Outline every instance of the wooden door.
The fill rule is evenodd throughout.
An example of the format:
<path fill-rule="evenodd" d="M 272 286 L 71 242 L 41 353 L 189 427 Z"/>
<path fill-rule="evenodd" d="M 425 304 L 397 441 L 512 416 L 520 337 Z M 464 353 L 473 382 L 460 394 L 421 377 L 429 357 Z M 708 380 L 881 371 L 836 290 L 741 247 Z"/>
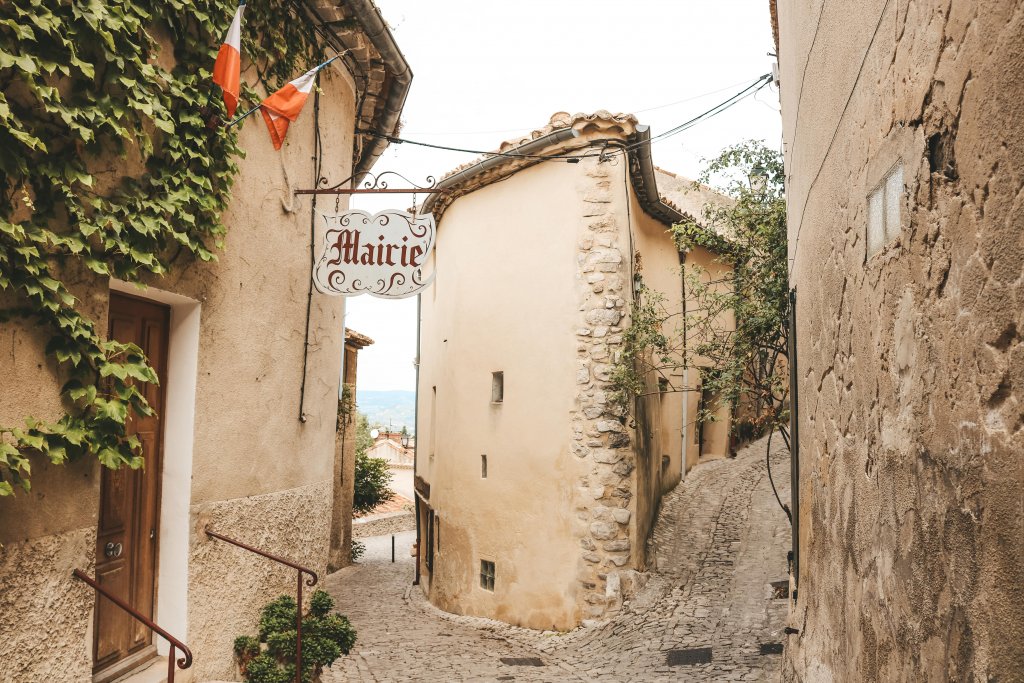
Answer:
<path fill-rule="evenodd" d="M 138 470 L 123 469 L 117 470 L 102 469 L 100 514 L 98 522 L 96 576 L 101 585 L 122 598 L 145 616 L 152 618 L 155 601 L 159 521 L 160 477 L 162 470 L 162 440 L 161 417 L 163 413 L 170 308 L 144 300 L 111 292 L 109 318 L 109 337 L 118 341 L 135 343 L 144 351 L 160 380 L 160 386 L 143 385 L 144 395 L 157 414 L 147 417 L 130 414 L 128 432 L 137 435 L 142 445 L 144 467 Z M 127 663 L 154 655 L 152 631 L 104 598 L 97 599 L 94 646 L 94 672 L 112 672 Z"/>

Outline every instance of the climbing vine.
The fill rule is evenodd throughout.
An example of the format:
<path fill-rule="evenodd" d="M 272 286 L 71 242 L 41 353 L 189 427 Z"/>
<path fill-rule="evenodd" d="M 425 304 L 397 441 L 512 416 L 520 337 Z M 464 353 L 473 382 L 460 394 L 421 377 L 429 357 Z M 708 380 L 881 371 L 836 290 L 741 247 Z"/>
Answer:
<path fill-rule="evenodd" d="M 700 246 L 716 255 L 710 268 L 689 265 L 684 280 L 687 303 L 686 312 L 667 310 L 664 297 L 640 283 L 631 312 L 631 325 L 623 333 L 623 350 L 612 374 L 619 400 L 642 395 L 646 390 L 645 379 L 652 374 L 659 378 L 659 391 L 703 391 L 719 399 L 701 406 L 696 419 L 700 422 L 715 422 L 720 406 L 744 412 L 733 424 L 734 431 L 747 430 L 747 437 L 781 428 L 787 441 L 788 403 L 787 363 L 789 313 L 784 172 L 781 155 L 758 141 L 746 141 L 727 148 L 709 162 L 699 181 L 706 185 L 717 180 L 730 200 L 706 205 L 699 221 L 689 216 L 670 230 L 677 247 L 686 253 Z M 679 384 L 678 378 L 686 368 L 695 368 L 690 385 Z"/>
<path fill-rule="evenodd" d="M 225 112 L 219 89 L 212 84 L 211 68 L 236 4 L 227 0 L 8 0 L 0 4 L 0 323 L 18 317 L 32 321 L 51 335 L 45 351 L 55 362 L 66 414 L 54 422 L 28 417 L 21 426 L 0 426 L 0 496 L 13 494 L 17 486 L 29 491 L 32 456 L 43 456 L 56 465 L 89 454 L 108 468 L 141 467 L 140 442 L 127 431 L 132 415 L 152 414 L 139 385 L 158 380 L 139 347 L 110 340 L 84 312 L 65 281 L 67 272 L 134 281 L 165 274 L 179 258 L 212 261 L 226 233 L 221 220 L 237 169 L 237 129 L 223 128 Z M 296 5 L 288 0 L 266 0 L 250 7 L 244 21 L 243 53 L 251 58 L 264 91 L 275 89 L 322 56 L 308 22 L 291 18 Z M 246 87 L 240 108 L 258 101 L 257 90 Z"/>

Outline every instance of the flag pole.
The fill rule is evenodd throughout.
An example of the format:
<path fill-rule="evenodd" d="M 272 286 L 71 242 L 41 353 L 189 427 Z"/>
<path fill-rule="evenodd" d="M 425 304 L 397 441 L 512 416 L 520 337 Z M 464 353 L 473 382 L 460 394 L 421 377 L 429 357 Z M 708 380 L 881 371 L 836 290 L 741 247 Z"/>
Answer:
<path fill-rule="evenodd" d="M 261 104 L 258 104 L 252 108 L 234 119 L 226 124 L 225 125 L 225 129 L 228 128 L 241 121 L 250 115 L 255 112 L 260 108 Z"/>
<path fill-rule="evenodd" d="M 225 129 L 230 127 L 241 121 L 258 110 L 262 103 L 255 106 L 226 124 Z M 346 53 L 340 53 L 317 66 L 313 70 L 314 72 L 318 71 L 326 67 L 332 62 L 345 54 Z"/>

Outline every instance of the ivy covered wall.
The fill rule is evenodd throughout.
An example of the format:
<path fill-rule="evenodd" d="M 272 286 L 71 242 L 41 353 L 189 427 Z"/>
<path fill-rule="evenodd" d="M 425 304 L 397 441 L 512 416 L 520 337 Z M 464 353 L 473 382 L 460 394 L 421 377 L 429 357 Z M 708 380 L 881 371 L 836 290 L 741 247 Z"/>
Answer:
<path fill-rule="evenodd" d="M 139 348 L 104 339 L 104 322 L 89 314 L 95 307 L 73 295 L 68 276 L 110 276 L 129 281 L 167 274 L 194 261 L 214 261 L 226 235 L 221 215 L 229 199 L 240 151 L 235 129 L 226 129 L 220 91 L 211 81 L 211 68 L 235 4 L 222 0 L 135 0 L 120 2 L 40 0 L 10 0 L 0 5 L 0 324 L 18 317 L 37 326 L 48 338 L 49 371 L 60 376 L 63 416 L 53 421 L 26 414 L 21 424 L 0 424 L 0 497 L 14 494 L 16 486 L 29 490 L 34 456 L 58 465 L 80 456 L 96 457 L 105 467 L 142 466 L 138 441 L 125 433 L 130 412 L 151 412 L 137 384 L 157 380 Z M 242 45 L 265 92 L 277 88 L 322 55 L 306 22 L 290 19 L 295 5 L 287 0 L 272 0 L 247 7 Z M 243 111 L 260 98 L 260 93 L 247 87 L 239 107 Z"/>

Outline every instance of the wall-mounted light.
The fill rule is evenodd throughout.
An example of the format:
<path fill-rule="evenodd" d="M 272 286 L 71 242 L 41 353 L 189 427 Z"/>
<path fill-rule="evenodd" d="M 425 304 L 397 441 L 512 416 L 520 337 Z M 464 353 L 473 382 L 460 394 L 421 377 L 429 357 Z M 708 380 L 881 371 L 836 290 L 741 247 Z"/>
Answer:
<path fill-rule="evenodd" d="M 766 190 L 768 178 L 767 172 L 763 166 L 758 163 L 753 167 L 748 175 L 748 180 L 751 190 L 757 194 L 762 194 Z"/>

